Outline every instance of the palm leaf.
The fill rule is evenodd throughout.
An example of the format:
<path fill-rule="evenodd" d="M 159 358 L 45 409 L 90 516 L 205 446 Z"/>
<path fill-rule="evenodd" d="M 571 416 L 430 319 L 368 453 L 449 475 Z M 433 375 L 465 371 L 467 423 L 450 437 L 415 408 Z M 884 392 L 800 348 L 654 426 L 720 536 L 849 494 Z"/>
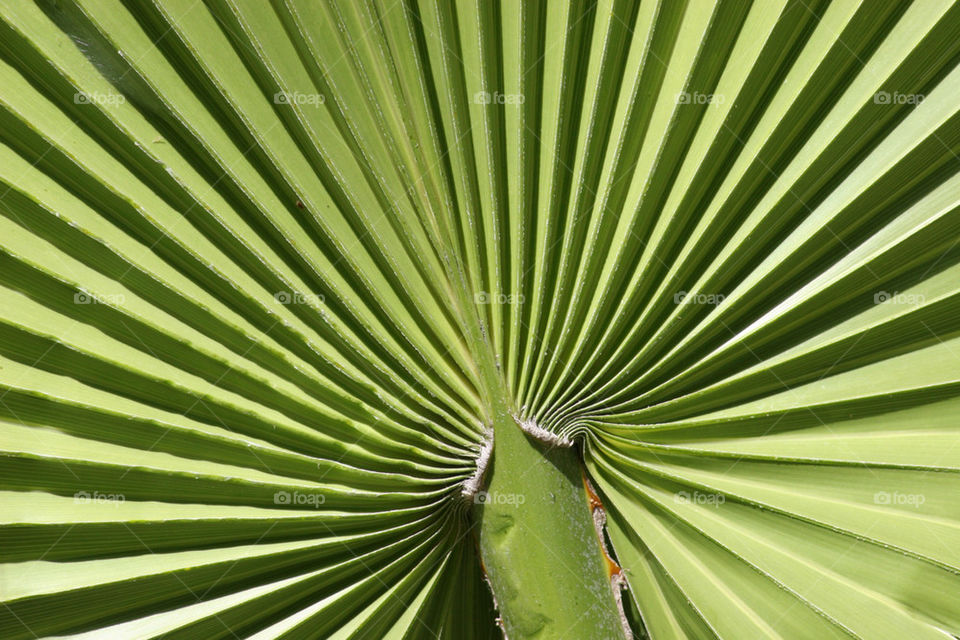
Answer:
<path fill-rule="evenodd" d="M 0 500 L 0 638 L 478 638 L 511 637 L 794 638 L 960 638 L 960 156 L 960 6 L 948 1 L 588 2 L 217 0 L 41 0 L 0 3 Z M 580 474 L 598 494 L 591 507 L 625 580 L 619 618 L 594 530 Z"/>

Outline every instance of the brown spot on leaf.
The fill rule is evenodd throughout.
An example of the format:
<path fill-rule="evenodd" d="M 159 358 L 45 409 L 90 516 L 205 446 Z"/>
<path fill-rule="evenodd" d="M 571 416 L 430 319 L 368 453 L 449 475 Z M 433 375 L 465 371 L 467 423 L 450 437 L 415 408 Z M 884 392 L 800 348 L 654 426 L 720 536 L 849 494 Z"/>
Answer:
<path fill-rule="evenodd" d="M 603 531 L 606 521 L 606 516 L 602 501 L 590 483 L 585 472 L 582 468 L 582 479 L 595 525 L 595 532 L 597 536 L 598 542 L 604 557 L 607 571 L 608 578 L 615 576 L 622 576 L 622 569 L 613 558 L 609 555 L 603 535 Z"/>

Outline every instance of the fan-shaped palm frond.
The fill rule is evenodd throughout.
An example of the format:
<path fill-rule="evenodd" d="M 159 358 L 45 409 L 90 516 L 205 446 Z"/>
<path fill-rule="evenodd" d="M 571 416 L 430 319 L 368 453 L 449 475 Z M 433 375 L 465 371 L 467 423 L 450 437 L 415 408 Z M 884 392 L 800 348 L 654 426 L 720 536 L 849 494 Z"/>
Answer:
<path fill-rule="evenodd" d="M 750 0 L 455 0 L 11 0 L 0 3 L 0 497 L 0 638 L 493 638 L 565 640 L 616 638 L 960 638 L 960 5 L 949 1 Z"/>

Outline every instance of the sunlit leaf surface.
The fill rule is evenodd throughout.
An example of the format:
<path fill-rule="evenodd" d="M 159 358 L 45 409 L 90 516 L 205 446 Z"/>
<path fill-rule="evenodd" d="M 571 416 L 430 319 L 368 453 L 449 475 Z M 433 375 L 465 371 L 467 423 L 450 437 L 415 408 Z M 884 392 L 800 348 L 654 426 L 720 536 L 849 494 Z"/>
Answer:
<path fill-rule="evenodd" d="M 476 553 L 475 520 L 461 495 L 489 425 L 480 376 L 464 327 L 479 321 L 519 418 L 579 443 L 587 473 L 605 502 L 609 539 L 629 583 L 625 608 L 636 633 L 654 638 L 941 639 L 960 636 L 960 6 L 952 1 L 747 0 L 579 1 L 461 0 L 7 0 L 0 2 L 0 590 L 1 638 L 498 638 L 501 632 Z"/>

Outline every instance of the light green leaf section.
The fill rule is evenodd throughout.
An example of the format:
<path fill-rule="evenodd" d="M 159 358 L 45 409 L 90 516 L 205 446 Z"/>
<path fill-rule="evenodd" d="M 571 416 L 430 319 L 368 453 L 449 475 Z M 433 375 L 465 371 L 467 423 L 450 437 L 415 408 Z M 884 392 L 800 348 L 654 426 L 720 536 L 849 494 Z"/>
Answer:
<path fill-rule="evenodd" d="M 624 635 L 580 480 L 584 471 L 604 503 L 607 545 L 624 572 L 623 617 L 638 639 L 960 638 L 960 5 L 949 0 L 858 2 L 851 0 L 38 0 L 0 3 L 0 638 L 372 638 L 473 640 L 509 637 L 604 638 Z M 497 434 L 483 489 L 486 508 L 464 492 L 490 428 Z M 516 424 L 533 424 L 577 446 L 543 456 Z"/>

